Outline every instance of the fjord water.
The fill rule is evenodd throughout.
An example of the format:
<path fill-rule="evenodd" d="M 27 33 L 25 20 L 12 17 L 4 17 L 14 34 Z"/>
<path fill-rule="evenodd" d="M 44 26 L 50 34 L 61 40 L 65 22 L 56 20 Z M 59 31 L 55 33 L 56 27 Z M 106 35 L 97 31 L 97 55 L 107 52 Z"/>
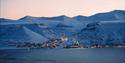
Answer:
<path fill-rule="evenodd" d="M 81 48 L 78 48 L 74 49 L 29 49 L 31 50 L 27 49 L 1 49 L 0 52 L 0 63 L 125 63 L 125 48 L 85 48 L 79 49 Z"/>

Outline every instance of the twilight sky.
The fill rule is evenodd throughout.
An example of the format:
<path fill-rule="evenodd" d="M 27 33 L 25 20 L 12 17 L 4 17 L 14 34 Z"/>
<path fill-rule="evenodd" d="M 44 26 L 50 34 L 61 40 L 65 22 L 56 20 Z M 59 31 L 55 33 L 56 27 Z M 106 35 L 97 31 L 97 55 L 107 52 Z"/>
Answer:
<path fill-rule="evenodd" d="M 20 18 L 27 15 L 34 16 L 54 16 L 63 15 L 72 16 L 81 15 L 88 16 L 92 15 L 96 13 L 102 12 L 106 12 L 111 11 L 116 9 L 119 10 L 125 10 L 125 0 L 0 0 L 0 17 L 3 18 L 19 19 Z"/>

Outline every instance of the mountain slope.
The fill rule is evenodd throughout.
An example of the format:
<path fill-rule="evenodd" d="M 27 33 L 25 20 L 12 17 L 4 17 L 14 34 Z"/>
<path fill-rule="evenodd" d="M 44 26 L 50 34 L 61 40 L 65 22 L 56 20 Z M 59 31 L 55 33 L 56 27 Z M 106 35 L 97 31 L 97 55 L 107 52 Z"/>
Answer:
<path fill-rule="evenodd" d="M 13 20 L 0 18 L 0 43 L 9 42 L 45 42 L 53 38 L 58 38 L 65 34 L 70 40 L 75 39 L 73 38 L 77 36 L 76 40 L 80 40 L 79 41 L 84 43 L 88 43 L 88 44 L 92 42 L 101 43 L 125 43 L 125 16 L 125 11 L 123 10 L 117 10 L 113 11 L 104 13 L 99 13 L 88 17 L 84 16 L 77 16 L 70 18 L 72 17 L 63 16 L 65 15 L 54 17 L 40 17 L 26 16 L 18 20 Z"/>
<path fill-rule="evenodd" d="M 0 33 L 1 31 L 0 36 L 0 42 L 44 42 L 48 40 L 48 39 L 37 33 L 27 28 L 23 25 L 4 25 L 0 26 Z"/>
<path fill-rule="evenodd" d="M 83 41 L 84 42 L 88 42 L 89 43 L 94 42 L 101 43 L 99 42 L 104 43 L 125 43 L 125 28 L 124 30 L 125 26 L 125 22 L 123 21 L 114 21 L 116 22 L 112 21 L 103 21 L 101 22 L 96 22 L 88 24 L 85 28 L 84 28 L 77 34 L 79 38 L 80 41 L 81 39 L 81 43 Z"/>

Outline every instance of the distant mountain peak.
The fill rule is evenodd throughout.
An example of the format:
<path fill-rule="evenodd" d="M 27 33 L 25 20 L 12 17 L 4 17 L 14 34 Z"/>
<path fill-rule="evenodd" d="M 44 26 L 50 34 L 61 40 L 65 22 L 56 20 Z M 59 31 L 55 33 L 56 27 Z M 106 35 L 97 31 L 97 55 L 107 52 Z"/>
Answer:
<path fill-rule="evenodd" d="M 112 10 L 114 11 L 110 11 L 113 12 L 125 12 L 125 10 Z"/>
<path fill-rule="evenodd" d="M 26 15 L 28 16 L 25 16 L 19 19 L 19 20 L 28 19 L 37 18 L 32 16 Z"/>
<path fill-rule="evenodd" d="M 59 15 L 61 16 L 56 16 L 59 17 L 69 17 L 65 15 Z"/>

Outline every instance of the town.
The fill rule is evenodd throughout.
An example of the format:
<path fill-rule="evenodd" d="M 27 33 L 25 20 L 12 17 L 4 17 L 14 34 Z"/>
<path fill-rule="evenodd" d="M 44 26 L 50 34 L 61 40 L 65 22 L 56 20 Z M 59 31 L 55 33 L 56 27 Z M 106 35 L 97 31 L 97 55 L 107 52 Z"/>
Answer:
<path fill-rule="evenodd" d="M 125 44 L 98 44 L 95 42 L 88 44 L 80 43 L 79 41 L 75 40 L 71 43 L 70 44 L 66 44 L 66 43 L 68 39 L 65 35 L 61 37 L 56 39 L 52 39 L 46 42 L 40 43 L 33 43 L 25 42 L 21 44 L 17 44 L 16 47 L 19 48 L 60 48 L 58 47 L 67 48 L 125 48 Z"/>

